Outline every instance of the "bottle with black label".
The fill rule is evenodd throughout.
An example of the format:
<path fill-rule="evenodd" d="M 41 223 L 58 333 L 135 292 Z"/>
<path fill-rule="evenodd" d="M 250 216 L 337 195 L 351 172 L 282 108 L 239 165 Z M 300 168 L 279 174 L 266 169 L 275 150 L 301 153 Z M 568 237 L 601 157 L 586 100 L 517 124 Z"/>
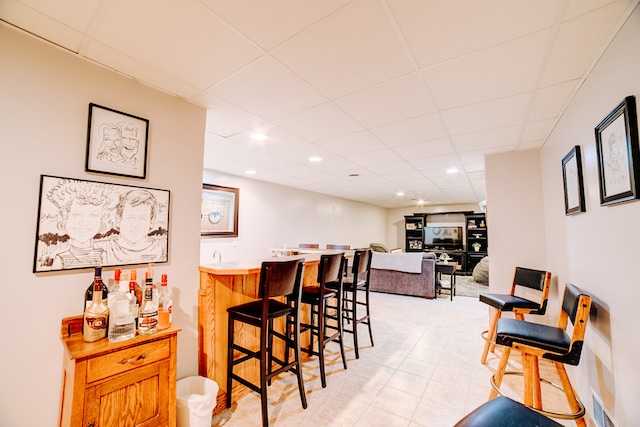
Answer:
<path fill-rule="evenodd" d="M 138 332 L 143 335 L 156 333 L 158 324 L 158 308 L 153 299 L 153 279 L 150 272 L 148 270 L 146 273 L 144 291 L 144 301 L 140 309 L 138 327 Z"/>
<path fill-rule="evenodd" d="M 94 342 L 107 337 L 108 317 L 108 308 L 103 298 L 103 294 L 102 290 L 104 285 L 101 276 L 101 267 L 96 267 L 95 272 L 93 286 L 92 299 L 88 307 L 84 310 L 83 321 L 83 339 L 87 342 Z"/>

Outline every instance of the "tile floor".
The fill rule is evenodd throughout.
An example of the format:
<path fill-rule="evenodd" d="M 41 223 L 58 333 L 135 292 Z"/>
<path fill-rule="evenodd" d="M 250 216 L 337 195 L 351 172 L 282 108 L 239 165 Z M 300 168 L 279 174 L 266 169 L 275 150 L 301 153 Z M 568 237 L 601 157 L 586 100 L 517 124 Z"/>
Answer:
<path fill-rule="evenodd" d="M 488 325 L 488 311 L 486 305 L 471 297 L 455 297 L 452 303 L 444 293 L 436 300 L 377 293 L 372 293 L 372 322 L 375 346 L 370 347 L 366 327 L 362 325 L 360 358 L 355 360 L 350 333 L 346 336 L 348 370 L 343 369 L 337 344 L 331 343 L 326 350 L 327 386 L 324 390 L 320 384 L 317 358 L 306 360 L 303 367 L 308 406 L 306 410 L 302 408 L 295 375 L 287 373 L 277 378 L 268 389 L 270 426 L 419 427 L 451 427 L 466 414 L 487 400 L 490 390 L 489 378 L 495 371 L 501 353 L 490 354 L 487 365 L 482 365 L 479 360 L 484 343 L 479 333 Z M 258 393 L 250 392 L 234 402 L 233 407 L 213 417 L 212 426 L 242 427 L 261 426 L 260 399 Z M 543 404 L 546 409 L 566 411 L 566 401 L 563 394 L 548 386 L 543 386 Z M 521 377 L 506 377 L 502 389 L 509 395 L 516 398 L 522 395 Z M 540 368 L 542 377 L 556 378 L 552 365 L 541 363 Z M 517 355 L 513 352 L 511 358 L 514 370 L 519 370 Z M 567 426 L 575 425 L 574 421 L 558 421 Z"/>

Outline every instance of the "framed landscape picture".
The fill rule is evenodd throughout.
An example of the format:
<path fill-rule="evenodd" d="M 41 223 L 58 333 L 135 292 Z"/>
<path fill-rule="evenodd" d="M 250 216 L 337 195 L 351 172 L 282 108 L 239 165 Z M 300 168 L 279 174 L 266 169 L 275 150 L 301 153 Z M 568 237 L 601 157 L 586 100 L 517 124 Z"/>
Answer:
<path fill-rule="evenodd" d="M 87 137 L 87 145 L 85 171 L 144 179 L 146 175 L 147 153 L 149 120 L 91 103 L 89 107 L 89 117 Z"/>
<path fill-rule="evenodd" d="M 169 190 L 163 190 L 43 175 L 41 177 L 33 272 L 41 272 L 112 266 L 155 263 L 168 262 L 168 249 L 170 194 Z"/>
<path fill-rule="evenodd" d="M 622 202 L 639 198 L 638 191 L 640 184 L 640 150 L 638 138 L 638 125 L 636 111 L 635 97 L 629 96 L 624 99 L 595 129 L 600 190 L 601 206 Z"/>

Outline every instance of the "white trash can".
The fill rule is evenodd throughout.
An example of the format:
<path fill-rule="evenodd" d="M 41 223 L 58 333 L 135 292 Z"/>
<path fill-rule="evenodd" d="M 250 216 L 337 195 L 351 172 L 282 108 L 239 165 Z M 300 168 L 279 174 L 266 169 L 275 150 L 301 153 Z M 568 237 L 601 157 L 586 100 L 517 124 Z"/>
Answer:
<path fill-rule="evenodd" d="M 177 427 L 211 427 L 212 413 L 216 405 L 216 401 L 219 388 L 218 384 L 214 381 L 208 378 L 199 376 L 191 376 L 177 381 L 176 386 L 177 412 Z"/>

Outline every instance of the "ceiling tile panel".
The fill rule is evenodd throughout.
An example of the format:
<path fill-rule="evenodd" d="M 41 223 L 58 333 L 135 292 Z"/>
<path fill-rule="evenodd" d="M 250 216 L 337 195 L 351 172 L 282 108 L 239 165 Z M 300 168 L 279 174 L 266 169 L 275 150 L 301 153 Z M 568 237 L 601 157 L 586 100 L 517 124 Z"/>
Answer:
<path fill-rule="evenodd" d="M 28 6 L 31 10 L 39 12 L 50 17 L 65 26 L 70 27 L 80 32 L 84 32 L 88 30 L 94 17 L 99 10 L 102 0 L 58 0 L 54 1 L 46 0 L 21 0 L 20 3 Z M 3 0 L 2 10 L 4 15 L 5 5 L 18 3 L 12 0 Z"/>
<path fill-rule="evenodd" d="M 499 148 L 505 151 L 509 151 L 517 146 L 522 128 L 521 126 L 502 128 L 451 137 L 455 148 L 460 152 L 475 150 L 482 148 Z"/>
<path fill-rule="evenodd" d="M 273 55 L 283 62 L 295 72 L 331 99 L 344 95 L 407 73 L 412 71 L 412 66 L 405 54 L 400 40 L 390 24 L 379 2 L 367 0 L 355 0 L 287 41 L 272 51 Z"/>
<path fill-rule="evenodd" d="M 444 137 L 446 133 L 438 114 L 429 114 L 377 127 L 371 129 L 371 132 L 391 147 L 419 142 L 432 140 Z"/>
<path fill-rule="evenodd" d="M 513 40 L 454 60 L 423 69 L 423 73 L 439 108 L 446 109 L 530 91 L 533 89 L 541 68 L 540 64 L 550 35 L 550 31 L 545 30 Z"/>
<path fill-rule="evenodd" d="M 372 86 L 336 99 L 335 103 L 365 126 L 370 127 L 378 126 L 433 112 L 435 106 L 420 74 L 414 72 L 403 76 L 389 80 L 377 85 Z"/>
<path fill-rule="evenodd" d="M 534 121 L 551 118 L 558 117 L 567 103 L 576 88 L 578 84 L 578 80 L 571 81 L 539 89 L 535 94 L 529 115 L 529 120 Z"/>
<path fill-rule="evenodd" d="M 276 124 L 293 133 L 310 141 L 318 141 L 348 134 L 363 130 L 363 127 L 343 111 L 329 102 L 295 113 L 279 120 L 275 121 Z"/>
<path fill-rule="evenodd" d="M 267 126 L 265 122 L 252 115 L 221 100 L 212 97 L 209 103 L 209 107 L 207 111 L 207 131 L 226 137 L 247 131 L 261 132 L 268 135 Z"/>
<path fill-rule="evenodd" d="M 261 118 L 268 120 L 276 120 L 296 112 L 325 102 L 327 99 L 277 61 L 268 56 L 264 56 L 220 83 L 206 91 Z"/>
<path fill-rule="evenodd" d="M 262 51 L 242 35 L 232 29 L 221 19 L 201 3 L 195 0 L 183 0 L 179 2 L 168 0 L 114 0 L 94 36 L 98 40 L 140 61 L 162 70 L 175 77 L 190 82 L 199 89 L 204 89 L 253 60 L 261 55 Z"/>
<path fill-rule="evenodd" d="M 347 156 L 373 151 L 379 150 L 386 147 L 383 143 L 369 132 L 364 131 L 318 142 L 316 144 L 334 153 Z"/>
<path fill-rule="evenodd" d="M 403 159 L 408 160 L 448 154 L 454 154 L 454 148 L 448 138 L 441 138 L 432 141 L 428 141 L 394 147 L 394 151 L 402 157 Z"/>
<path fill-rule="evenodd" d="M 383 149 L 385 150 L 373 151 L 361 154 L 352 155 L 347 157 L 348 159 L 356 164 L 366 167 L 373 167 L 386 164 L 395 163 L 403 160 L 390 149 Z"/>

